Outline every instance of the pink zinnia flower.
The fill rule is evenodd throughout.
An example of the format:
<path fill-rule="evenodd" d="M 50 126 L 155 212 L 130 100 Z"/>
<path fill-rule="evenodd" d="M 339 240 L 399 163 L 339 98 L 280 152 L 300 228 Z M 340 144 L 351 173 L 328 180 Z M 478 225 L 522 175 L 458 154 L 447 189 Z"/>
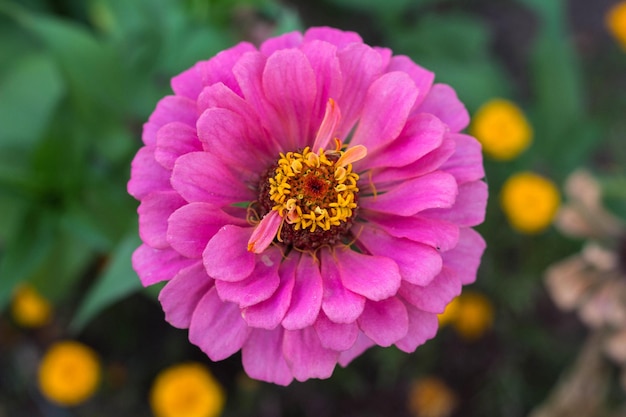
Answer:
<path fill-rule="evenodd" d="M 372 345 L 395 346 L 408 353 L 436 334 L 437 316 L 465 285 L 474 282 L 485 242 L 471 227 L 483 222 L 487 196 L 480 145 L 473 137 L 459 133 L 469 122 L 468 113 L 450 86 L 433 83 L 434 75 L 403 56 L 393 56 L 389 49 L 370 47 L 355 33 L 326 28 L 312 28 L 303 35 L 295 31 L 266 41 L 258 49 L 245 41 L 172 78 L 173 95 L 162 99 L 144 127 L 143 145 L 133 161 L 129 192 L 139 200 L 139 232 L 144 243 L 134 252 L 133 265 L 145 286 L 168 280 L 159 297 L 168 321 L 177 328 L 189 328 L 189 339 L 214 360 L 221 360 L 241 350 L 244 370 L 252 377 L 286 386 L 294 379 L 329 378 L 337 363 L 344 366 Z"/>

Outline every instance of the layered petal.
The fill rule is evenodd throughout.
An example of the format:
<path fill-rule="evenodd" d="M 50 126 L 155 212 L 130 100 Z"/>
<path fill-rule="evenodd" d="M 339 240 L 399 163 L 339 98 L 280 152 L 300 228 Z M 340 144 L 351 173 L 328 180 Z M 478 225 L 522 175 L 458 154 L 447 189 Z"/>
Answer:
<path fill-rule="evenodd" d="M 312 325 L 317 319 L 321 306 L 323 294 L 323 284 L 321 276 L 319 263 L 313 257 L 304 255 L 300 257 L 298 265 L 295 271 L 295 283 L 292 294 L 291 304 L 282 322 L 282 326 L 288 330 L 292 330 L 301 329 Z"/>
<path fill-rule="evenodd" d="M 380 194 L 362 197 L 360 201 L 362 207 L 367 209 L 400 216 L 412 216 L 424 210 L 434 208 L 448 208 L 453 206 L 457 197 L 457 184 L 453 176 L 441 171 L 436 171 L 417 178 L 398 184 L 386 190 L 379 190 Z"/>
<path fill-rule="evenodd" d="M 170 172 L 157 162 L 154 155 L 155 150 L 155 146 L 144 146 L 138 150 L 131 164 L 131 173 L 127 188 L 128 193 L 139 200 L 145 198 L 148 194 L 158 191 L 166 191 L 171 190 L 170 179 Z"/>
<path fill-rule="evenodd" d="M 391 258 L 380 256 L 368 255 L 362 254 L 348 249 L 346 250 L 337 250 L 335 254 L 341 282 L 345 288 L 370 300 L 379 301 L 395 295 L 400 285 L 401 278 L 398 266 Z"/>
<path fill-rule="evenodd" d="M 250 334 L 246 342 L 242 348 L 242 362 L 244 369 L 249 376 L 253 378 L 286 386 L 294 379 L 283 354 L 283 329 L 269 330 L 254 329 Z"/>
<path fill-rule="evenodd" d="M 412 353 L 416 348 L 435 336 L 438 326 L 438 316 L 434 313 L 428 313 L 421 310 L 408 303 L 405 303 L 406 310 L 408 315 L 408 330 L 406 336 L 395 343 L 398 348 L 408 353 Z"/>
<path fill-rule="evenodd" d="M 196 345 L 213 361 L 223 360 L 240 350 L 246 341 L 251 330 L 241 316 L 239 308 L 236 304 L 223 302 L 218 295 L 214 286 L 200 300 L 192 316 L 189 331 L 189 340 Z"/>
<path fill-rule="evenodd" d="M 460 278 L 454 270 L 444 265 L 441 272 L 426 286 L 418 286 L 407 282 L 403 282 L 399 292 L 402 297 L 414 306 L 419 309 L 426 312 L 440 314 L 444 312 L 446 306 L 452 299 L 460 294 L 462 283 Z"/>
<path fill-rule="evenodd" d="M 451 132 L 456 133 L 466 128 L 469 123 L 469 115 L 465 107 L 458 98 L 455 91 L 449 86 L 444 84 L 434 84 L 422 103 L 417 107 L 416 111 L 426 113 L 430 113 L 436 116 L 449 126 Z"/>
<path fill-rule="evenodd" d="M 322 249 L 320 254 L 322 265 L 321 269 L 324 287 L 324 292 L 322 302 L 322 309 L 329 319 L 336 323 L 350 323 L 355 322 L 362 312 L 365 304 L 365 297 L 355 293 L 345 288 L 341 281 L 341 275 L 333 255 L 329 250 Z"/>
<path fill-rule="evenodd" d="M 186 203 L 175 191 L 156 191 L 146 196 L 141 202 L 138 208 L 139 222 L 139 234 L 143 242 L 154 248 L 161 249 L 167 248 L 169 245 L 166 238 L 168 221 L 169 216 L 176 210 Z"/>
<path fill-rule="evenodd" d="M 172 213 L 167 220 L 167 243 L 178 252 L 183 255 L 190 258 L 200 258 L 210 239 L 224 226 L 229 225 L 233 225 L 242 227 L 247 226 L 247 222 L 243 219 L 228 214 L 221 209 L 208 203 L 199 202 L 195 202 L 184 205 Z"/>
<path fill-rule="evenodd" d="M 315 331 L 311 326 L 300 330 L 288 330 L 284 331 L 283 348 L 284 355 L 294 377 L 299 381 L 303 381 L 312 378 L 329 378 L 332 374 L 338 358 L 338 354 L 336 351 L 323 347 Z"/>
<path fill-rule="evenodd" d="M 171 280 L 165 285 L 159 294 L 158 298 L 164 310 L 166 320 L 173 326 L 179 328 L 188 328 L 191 322 L 191 318 L 199 302 L 212 286 L 214 281 L 207 275 L 201 262 L 199 261 L 194 264 L 182 270 Z"/>
<path fill-rule="evenodd" d="M 395 297 L 393 297 L 377 302 L 367 300 L 363 313 L 358 320 L 359 327 L 366 335 L 378 345 L 386 347 L 390 346 L 406 336 L 408 329 L 408 314 L 404 303 Z"/>
<path fill-rule="evenodd" d="M 432 280 L 441 270 L 443 262 L 440 252 L 431 246 L 416 242 L 403 238 L 397 238 L 390 235 L 378 227 L 374 227 L 369 224 L 355 226 L 355 235 L 358 236 L 358 241 L 369 253 L 391 259 L 397 264 L 402 279 L 414 284 L 423 286 L 429 284 Z"/>
<path fill-rule="evenodd" d="M 151 247 L 146 244 L 142 244 L 134 252 L 132 256 L 132 264 L 133 268 L 137 273 L 143 285 L 148 286 L 163 281 L 172 279 L 180 270 L 192 265 L 197 261 L 182 256 L 172 249 L 156 249 Z"/>
<path fill-rule="evenodd" d="M 187 202 L 206 202 L 218 206 L 227 205 L 237 202 L 254 200 L 254 194 L 228 166 L 214 155 L 206 152 L 195 152 L 181 156 L 176 162 L 171 177 L 171 185 Z"/>
<path fill-rule="evenodd" d="M 229 225 L 225 225 L 211 238 L 202 254 L 204 265 L 209 276 L 224 281 L 240 281 L 249 276 L 255 268 L 256 259 L 256 255 L 247 250 L 247 243 L 252 232 L 252 228 Z"/>
<path fill-rule="evenodd" d="M 156 138 L 155 160 L 161 164 L 165 168 L 169 170 L 173 169 L 176 159 L 184 154 L 201 150 L 201 144 L 198 139 L 195 128 L 187 124 L 180 122 L 172 122 L 163 126 L 157 131 Z"/>

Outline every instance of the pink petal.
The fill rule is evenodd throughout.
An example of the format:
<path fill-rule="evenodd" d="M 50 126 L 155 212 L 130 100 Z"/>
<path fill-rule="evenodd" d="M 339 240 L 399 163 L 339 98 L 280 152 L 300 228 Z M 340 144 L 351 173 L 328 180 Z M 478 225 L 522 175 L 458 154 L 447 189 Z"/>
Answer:
<path fill-rule="evenodd" d="M 217 279 L 215 285 L 221 300 L 237 303 L 242 309 L 259 303 L 271 297 L 280 285 L 280 279 L 278 274 L 282 253 L 279 249 L 267 250 L 261 257 L 261 261 L 256 263 L 255 268 L 249 276 L 241 280 L 233 281 L 225 281 Z"/>
<path fill-rule="evenodd" d="M 407 335 L 408 327 L 408 314 L 404 303 L 394 296 L 385 300 L 375 302 L 367 300 L 363 313 L 358 320 L 359 326 L 364 333 L 378 345 L 386 347 L 390 346 Z"/>
<path fill-rule="evenodd" d="M 401 55 L 391 57 L 387 70 L 388 72 L 397 71 L 402 71 L 408 74 L 414 82 L 419 92 L 419 94 L 414 106 L 419 106 L 427 95 L 433 83 L 435 76 L 433 72 L 427 70 L 413 62 L 408 56 Z"/>
<path fill-rule="evenodd" d="M 287 33 L 281 35 L 270 38 L 263 42 L 260 47 L 260 50 L 264 55 L 269 56 L 277 51 L 296 47 L 302 43 L 303 37 L 301 33 L 296 31 L 291 32 Z"/>
<path fill-rule="evenodd" d="M 233 68 L 244 54 L 256 51 L 256 48 L 251 44 L 247 42 L 241 42 L 230 49 L 222 51 L 210 60 L 201 62 L 197 65 L 198 71 L 202 77 L 202 85 L 207 86 L 220 82 L 224 84 L 229 88 L 238 94 L 242 93 L 233 73 Z"/>
<path fill-rule="evenodd" d="M 441 220 L 426 218 L 418 216 L 405 217 L 381 214 L 382 213 L 361 212 L 361 216 L 366 219 L 375 223 L 389 234 L 396 237 L 402 238 L 406 238 L 429 245 L 438 250 L 446 251 L 456 246 L 459 236 L 459 227 L 452 223 Z"/>
<path fill-rule="evenodd" d="M 359 331 L 358 325 L 355 322 L 342 324 L 333 322 L 328 319 L 326 315 L 322 312 L 318 317 L 315 323 L 314 327 L 320 340 L 322 346 L 329 349 L 337 351 L 343 351 L 351 348 L 354 344 L 356 342 Z"/>
<path fill-rule="evenodd" d="M 360 117 L 360 121 L 351 142 L 352 145 L 361 144 L 368 148 L 368 152 L 373 152 L 376 148 L 384 146 L 397 137 L 405 126 L 408 115 L 416 99 L 418 92 L 414 83 L 406 73 L 400 72 L 391 72 L 383 75 L 371 84 L 368 90 Z"/>
<path fill-rule="evenodd" d="M 336 137 L 335 133 L 341 118 L 340 110 L 336 103 L 333 99 L 329 99 L 326 106 L 324 117 L 316 134 L 314 142 L 311 148 L 314 153 L 318 153 L 320 149 L 326 149 L 331 141 Z"/>
<path fill-rule="evenodd" d="M 453 207 L 449 208 L 426 210 L 421 213 L 425 216 L 451 222 L 457 224 L 462 227 L 476 226 L 484 221 L 486 209 L 488 193 L 487 184 L 482 181 L 473 181 L 475 182 L 464 183 L 459 186 L 459 193 Z"/>
<path fill-rule="evenodd" d="M 236 304 L 223 302 L 218 296 L 215 288 L 211 288 L 199 302 L 193 314 L 189 331 L 189 340 L 200 348 L 211 360 L 216 361 L 222 360 L 237 352 L 247 340 L 250 330 L 246 323 L 241 316 L 240 311 Z"/>
<path fill-rule="evenodd" d="M 172 170 L 175 162 L 178 157 L 187 153 L 203 150 L 197 136 L 195 128 L 180 122 L 171 122 L 161 127 L 157 132 L 155 159 L 164 167 L 169 170 Z"/>
<path fill-rule="evenodd" d="M 159 191 L 168 191 L 172 189 L 170 183 L 170 172 L 163 168 L 154 158 L 155 146 L 144 146 L 138 150 L 131 164 L 131 175 L 127 187 L 128 193 L 137 199 L 140 200 L 152 192 Z"/>
<path fill-rule="evenodd" d="M 299 381 L 304 381 L 311 378 L 329 378 L 332 374 L 337 361 L 338 352 L 323 347 L 315 331 L 311 326 L 303 329 L 290 331 L 285 329 L 283 343 L 283 350 L 285 358 L 291 370 L 294 377 Z"/>
<path fill-rule="evenodd" d="M 338 129 L 337 134 L 340 139 L 346 137 L 353 127 L 362 110 L 365 97 L 370 86 L 382 73 L 383 64 L 379 53 L 367 45 L 358 43 L 352 43 L 337 52 L 343 80 L 343 87 L 341 96 L 337 101 L 342 113 L 342 121 Z"/>
<path fill-rule="evenodd" d="M 460 278 L 455 271 L 448 267 L 444 264 L 441 273 L 428 285 L 424 287 L 411 284 L 405 281 L 402 284 L 399 293 L 402 297 L 417 308 L 426 312 L 439 314 L 443 312 L 452 299 L 460 294 L 462 285 Z"/>
<path fill-rule="evenodd" d="M 324 285 L 324 292 L 322 302 L 322 308 L 324 312 L 330 320 L 336 323 L 352 323 L 359 317 L 363 310 L 365 302 L 365 298 L 345 288 L 341 281 L 339 271 L 334 254 L 322 248 L 321 255 L 321 273 Z"/>
<path fill-rule="evenodd" d="M 328 42 L 340 48 L 342 48 L 352 43 L 363 43 L 362 39 L 356 32 L 346 31 L 328 27 L 314 27 L 307 30 L 304 35 L 304 45 L 311 41 L 318 40 Z"/>
<path fill-rule="evenodd" d="M 253 231 L 247 245 L 247 250 L 254 253 L 259 254 L 263 253 L 271 244 L 276 237 L 280 229 L 283 219 L 277 211 L 271 211 L 266 214 L 256 226 Z"/>
<path fill-rule="evenodd" d="M 292 295 L 290 307 L 282 322 L 282 326 L 288 330 L 295 330 L 310 326 L 315 322 L 319 313 L 322 301 L 323 293 L 323 286 L 319 262 L 312 256 L 306 254 L 301 256 L 295 274 L 295 284 Z"/>
<path fill-rule="evenodd" d="M 273 161 L 278 154 L 277 148 L 268 146 L 269 141 L 263 130 L 259 128 L 258 124 L 253 126 L 236 112 L 222 108 L 211 108 L 203 112 L 197 123 L 198 135 L 208 152 L 214 155 L 227 166 L 234 168 L 239 174 L 240 179 L 246 182 L 258 182 L 259 177 Z"/>
<path fill-rule="evenodd" d="M 206 202 L 219 206 L 238 202 L 255 200 L 254 192 L 245 185 L 219 158 L 207 152 L 194 152 L 182 156 L 177 160 L 172 173 L 171 180 L 172 187 L 184 198 L 190 202 Z"/>
<path fill-rule="evenodd" d="M 266 63 L 266 58 L 261 52 L 251 52 L 244 55 L 233 68 L 233 72 L 241 89 L 245 101 L 249 106 L 251 113 L 256 113 L 262 126 L 271 131 L 268 127 L 279 126 L 281 122 L 277 117 L 276 113 L 272 106 L 267 100 L 264 93 L 262 78 Z M 269 135 L 274 140 L 278 139 L 273 135 Z M 231 110 L 235 110 L 230 107 L 225 107 Z"/>
<path fill-rule="evenodd" d="M 422 157 L 440 146 L 447 132 L 447 128 L 439 119 L 432 115 L 428 114 L 418 114 L 409 119 L 404 129 L 398 138 L 382 148 L 374 152 L 368 149 L 368 156 L 359 166 L 363 166 L 363 168 L 386 167 L 397 167 L 411 164 Z"/>
<path fill-rule="evenodd" d="M 263 73 L 262 86 L 267 100 L 273 107 L 279 122 L 269 126 L 270 133 L 288 149 L 298 149 L 308 142 L 311 117 L 317 90 L 315 74 L 306 56 L 301 51 L 294 49 L 285 49 L 273 53 L 267 60 Z"/>
<path fill-rule="evenodd" d="M 393 260 L 386 257 L 366 255 L 348 249 L 346 250 L 336 250 L 335 256 L 340 273 L 340 279 L 345 288 L 370 300 L 378 301 L 395 295 L 400 285 L 401 278 L 398 266 Z"/>
<path fill-rule="evenodd" d="M 132 256 L 132 262 L 133 268 L 137 273 L 143 285 L 148 286 L 163 281 L 172 279 L 180 270 L 194 264 L 196 260 L 183 257 L 171 249 L 155 249 L 145 244 L 141 244 L 134 252 Z"/>
<path fill-rule="evenodd" d="M 402 279 L 417 285 L 427 285 L 441 270 L 443 262 L 439 251 L 430 246 L 412 241 L 407 239 L 393 237 L 388 234 L 379 228 L 368 225 L 355 225 L 354 233 L 358 238 L 359 245 L 361 244 L 372 254 L 389 258 L 394 260 L 398 266 Z"/>
<path fill-rule="evenodd" d="M 458 184 L 479 180 L 485 176 L 483 165 L 482 148 L 479 142 L 474 138 L 470 136 L 462 134 L 451 134 L 450 136 L 456 143 L 456 151 L 442 167 L 442 170 L 450 173 L 456 177 Z"/>
<path fill-rule="evenodd" d="M 298 257 L 289 255 L 281 264 L 279 271 L 280 283 L 279 287 L 270 298 L 257 304 L 250 306 L 242 311 L 242 315 L 249 326 L 271 330 L 277 327 L 283 319 L 291 303 L 293 290 L 295 281 L 295 273 L 298 262 Z"/>
<path fill-rule="evenodd" d="M 314 40 L 302 45 L 301 50 L 306 56 L 316 77 L 317 94 L 311 116 L 311 124 L 308 136 L 314 137 L 322 121 L 329 99 L 339 99 L 343 85 L 343 81 L 339 61 L 337 57 L 337 47 L 324 41 Z M 313 150 L 318 151 L 315 147 Z"/>
<path fill-rule="evenodd" d="M 197 99 L 198 95 L 202 89 L 202 77 L 198 69 L 202 65 L 198 63 L 194 65 L 194 66 L 175 76 L 171 80 L 171 86 L 176 95 L 184 96 L 193 100 Z"/>
<path fill-rule="evenodd" d="M 360 199 L 361 207 L 368 209 L 386 213 L 404 216 L 410 216 L 430 208 L 447 208 L 452 207 L 457 196 L 457 185 L 453 176 L 441 171 L 437 171 L 403 182 L 388 190 L 377 190 L 386 192 L 373 196 L 365 196 Z"/>
<path fill-rule="evenodd" d="M 454 249 L 443 253 L 444 264 L 448 267 L 454 270 L 464 285 L 472 284 L 475 281 L 481 258 L 486 247 L 486 243 L 479 233 L 472 229 L 468 228 L 461 228 L 460 231 L 459 241 L 457 245 Z"/>
<path fill-rule="evenodd" d="M 245 372 L 252 378 L 284 386 L 289 385 L 293 379 L 291 372 L 283 355 L 282 349 L 283 339 L 283 329 L 277 329 L 272 331 L 256 329 L 251 331 L 247 341 L 242 348 L 242 362 Z"/>
<path fill-rule="evenodd" d="M 341 366 L 345 367 L 353 360 L 375 344 L 372 340 L 367 337 L 363 332 L 359 332 L 357 339 L 353 346 L 349 349 L 340 353 L 338 362 Z"/>
<path fill-rule="evenodd" d="M 408 353 L 414 352 L 416 348 L 435 336 L 438 328 L 438 318 L 436 314 L 422 311 L 407 303 L 405 306 L 408 314 L 409 324 L 407 335 L 395 343 L 396 347 Z"/>
<path fill-rule="evenodd" d="M 203 260 L 207 273 L 213 278 L 225 281 L 239 281 L 249 276 L 254 269 L 257 256 L 247 250 L 247 242 L 252 232 L 252 227 L 242 227 L 231 225 L 226 225 L 219 230 L 208 243 L 203 253 Z"/>
<path fill-rule="evenodd" d="M 167 234 L 167 241 L 171 247 L 183 255 L 190 258 L 200 258 L 210 239 L 224 226 L 230 224 L 243 227 L 247 226 L 246 220 L 229 215 L 219 208 L 207 203 L 198 202 L 187 204 L 174 212 L 167 221 L 168 225 Z"/>
<path fill-rule="evenodd" d="M 155 109 L 144 126 L 142 137 L 144 144 L 148 146 L 155 146 L 157 140 L 156 135 L 157 131 L 163 126 L 172 122 L 180 122 L 194 128 L 198 114 L 195 101 L 183 96 L 166 96 L 159 101 Z"/>
<path fill-rule="evenodd" d="M 174 211 L 186 203 L 175 191 L 157 191 L 146 196 L 141 202 L 138 208 L 139 220 L 139 234 L 143 242 L 154 248 L 163 249 L 169 246 L 166 238 L 167 226 L 167 219 Z"/>
<path fill-rule="evenodd" d="M 182 270 L 170 281 L 166 284 L 160 292 L 158 298 L 162 306 L 165 313 L 165 319 L 173 326 L 179 328 L 188 328 L 191 322 L 191 318 L 194 311 L 201 298 L 206 294 L 213 285 L 213 280 L 207 275 L 201 262 L 199 261 L 194 264 Z"/>
<path fill-rule="evenodd" d="M 455 151 L 455 142 L 450 139 L 444 139 L 440 146 L 414 162 L 404 166 L 395 168 L 389 167 L 383 167 L 372 170 L 370 175 L 368 175 L 368 180 L 373 184 L 381 185 L 384 188 L 388 188 L 390 183 L 391 184 L 422 176 L 437 170 L 446 171 L 442 168 L 444 163 L 452 156 Z M 362 190 L 369 190 L 371 187 L 365 186 Z"/>
<path fill-rule="evenodd" d="M 455 91 L 450 86 L 443 84 L 434 84 L 421 105 L 416 111 L 433 114 L 449 126 L 451 132 L 456 133 L 466 128 L 469 122 L 469 115 L 465 107 L 458 98 Z"/>

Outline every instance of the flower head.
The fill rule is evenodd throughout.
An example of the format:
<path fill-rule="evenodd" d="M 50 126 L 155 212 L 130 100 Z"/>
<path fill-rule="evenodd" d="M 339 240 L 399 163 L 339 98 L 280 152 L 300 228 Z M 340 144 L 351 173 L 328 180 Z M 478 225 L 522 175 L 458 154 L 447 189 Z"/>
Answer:
<path fill-rule="evenodd" d="M 500 202 L 503 210 L 513 228 L 522 233 L 530 234 L 539 233 L 546 229 L 552 222 L 560 205 L 560 194 L 555 184 L 546 178 L 531 172 L 520 172 L 509 178 L 505 183 L 501 191 Z"/>
<path fill-rule="evenodd" d="M 444 313 L 439 315 L 439 321 L 440 325 L 451 324 L 460 336 L 469 341 L 472 341 L 479 338 L 488 330 L 492 327 L 494 318 L 494 311 L 493 306 L 487 297 L 477 292 L 465 292 L 453 300 L 447 307 Z"/>
<path fill-rule="evenodd" d="M 11 305 L 11 312 L 14 319 L 18 324 L 24 327 L 40 327 L 50 322 L 52 314 L 52 308 L 49 301 L 45 298 L 31 285 L 23 285 L 18 288 L 13 297 Z"/>
<path fill-rule="evenodd" d="M 622 48 L 626 50 L 626 1 L 621 1 L 612 6 L 608 11 L 605 18 L 606 27 L 614 38 L 618 41 Z"/>
<path fill-rule="evenodd" d="M 459 132 L 469 124 L 468 114 L 450 87 L 433 83 L 434 75 L 403 56 L 394 56 L 388 49 L 366 46 L 357 34 L 329 28 L 312 28 L 303 34 L 295 32 L 267 40 L 258 48 L 244 42 L 194 66 L 171 80 L 174 94 L 162 99 L 144 127 L 143 146 L 134 158 L 128 190 L 139 201 L 139 232 L 144 243 L 133 254 L 133 265 L 144 285 L 167 281 L 159 297 L 168 321 L 176 327 L 189 328 L 189 338 L 213 360 L 221 360 L 241 350 L 244 370 L 254 378 L 286 385 L 294 379 L 328 378 L 337 364 L 345 365 L 372 345 L 395 346 L 409 353 L 436 334 L 437 316 L 464 285 L 473 282 L 486 243 L 471 227 L 483 222 L 487 196 L 480 145 L 474 138 Z"/>
<path fill-rule="evenodd" d="M 204 365 L 197 363 L 188 363 L 172 366 L 162 371 L 157 377 L 151 389 L 150 398 L 151 407 L 156 417 L 215 417 L 221 414 L 225 401 L 225 395 L 223 389 Z"/>
<path fill-rule="evenodd" d="M 470 131 L 482 145 L 486 154 L 497 160 L 511 160 L 523 152 L 531 144 L 533 132 L 532 128 L 520 108 L 511 101 L 503 99 L 493 99 L 481 106 L 474 116 Z"/>
<path fill-rule="evenodd" d="M 433 376 L 429 376 L 414 380 L 410 387 L 408 407 L 414 417 L 449 417 L 456 410 L 458 403 L 457 396 L 447 384 L 439 378 Z"/>
<path fill-rule="evenodd" d="M 75 406 L 87 400 L 96 390 L 100 381 L 100 364 L 97 356 L 92 349 L 76 341 L 62 341 L 54 344 L 46 352 L 39 365 L 38 376 L 39 386 L 43 395 L 51 401 L 62 406 Z"/>

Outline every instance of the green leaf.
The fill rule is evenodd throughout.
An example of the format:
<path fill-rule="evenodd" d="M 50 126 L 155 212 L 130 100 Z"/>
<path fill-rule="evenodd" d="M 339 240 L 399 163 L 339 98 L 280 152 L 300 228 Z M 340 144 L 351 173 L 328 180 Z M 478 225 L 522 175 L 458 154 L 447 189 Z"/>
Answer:
<path fill-rule="evenodd" d="M 75 101 L 75 107 L 86 120 L 96 121 L 103 116 L 95 109 L 104 107 L 111 112 L 123 113 L 126 105 L 124 98 L 125 86 L 123 74 L 120 64 L 120 58 L 112 47 L 99 40 L 85 28 L 73 22 L 43 15 L 32 14 L 24 9 L 14 6 L 7 11 L 26 29 L 39 38 L 58 63 L 66 79 L 72 97 Z"/>
<path fill-rule="evenodd" d="M 54 62 L 46 54 L 31 54 L 18 59 L 0 82 L 0 93 L 2 97 L 0 105 L 0 147 L 17 146 L 27 149 L 31 148 L 42 135 L 65 91 L 63 80 Z"/>
<path fill-rule="evenodd" d="M 54 244 L 44 261 L 32 274 L 29 278 L 29 282 L 33 284 L 46 298 L 58 304 L 64 302 L 69 294 L 73 292 L 79 280 L 83 278 L 85 272 L 90 264 L 94 259 L 94 249 L 72 230 L 68 230 L 58 226 L 54 238 Z M 59 224 L 56 217 L 57 226 Z"/>
<path fill-rule="evenodd" d="M 45 260 L 53 248 L 55 233 L 54 221 L 51 215 L 35 208 L 30 208 L 24 212 L 11 238 L 7 240 L 6 245 L 1 252 L 0 263 L 0 312 L 4 309 L 9 301 L 14 289 L 17 284 L 31 276 L 34 272 Z"/>
<path fill-rule="evenodd" d="M 71 332 L 78 332 L 92 319 L 105 308 L 119 300 L 141 289 L 142 285 L 131 265 L 131 258 L 133 251 L 141 244 L 136 231 L 123 239 L 118 245 L 112 256 L 110 263 L 99 277 L 95 283 L 89 290 L 86 296 L 81 304 L 70 325 Z"/>

